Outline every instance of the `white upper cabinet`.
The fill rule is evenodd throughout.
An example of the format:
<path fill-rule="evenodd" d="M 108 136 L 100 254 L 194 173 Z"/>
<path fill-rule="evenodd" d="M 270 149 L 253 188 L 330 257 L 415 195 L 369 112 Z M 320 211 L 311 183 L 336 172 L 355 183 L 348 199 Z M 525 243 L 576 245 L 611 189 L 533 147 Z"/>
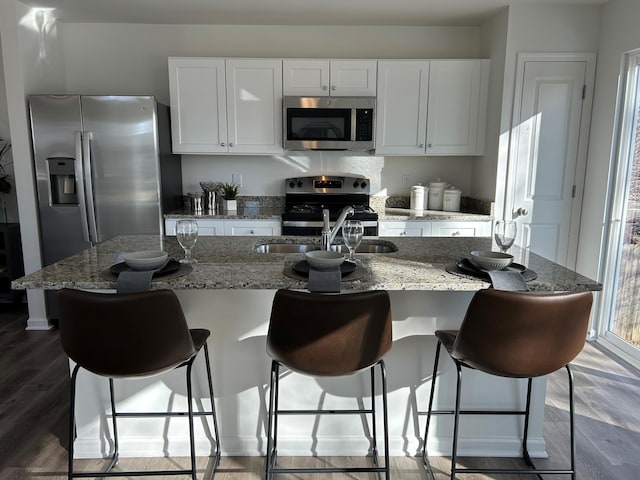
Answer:
<path fill-rule="evenodd" d="M 169 70 L 173 153 L 205 154 L 218 153 L 259 154 L 282 153 L 282 61 L 269 59 L 173 58 L 169 58 Z"/>
<path fill-rule="evenodd" d="M 484 153 L 484 145 L 489 73 L 489 60 L 431 60 L 430 64 L 427 127 L 427 155 L 480 155 Z"/>
<path fill-rule="evenodd" d="M 401 60 L 379 61 L 378 68 L 378 92 L 376 106 L 376 154 L 413 155 L 425 155 L 426 135 L 427 107 L 429 80 L 429 61 Z"/>
<path fill-rule="evenodd" d="M 282 60 L 270 60 L 228 59 L 226 64 L 227 107 L 229 153 L 253 153 L 258 154 L 283 153 L 282 140 Z"/>
<path fill-rule="evenodd" d="M 377 107 L 376 154 L 389 155 L 481 155 L 484 151 L 485 124 L 489 66 L 489 60 L 386 60 L 379 62 Z"/>
<path fill-rule="evenodd" d="M 225 76 L 225 63 L 223 59 L 201 58 L 169 58 L 169 81 L 171 105 L 171 122 L 173 153 L 204 153 L 227 152 L 227 128 Z"/>
<path fill-rule="evenodd" d="M 315 60 L 293 59 L 283 61 L 283 83 L 284 95 L 305 96 L 376 96 L 377 60 Z"/>

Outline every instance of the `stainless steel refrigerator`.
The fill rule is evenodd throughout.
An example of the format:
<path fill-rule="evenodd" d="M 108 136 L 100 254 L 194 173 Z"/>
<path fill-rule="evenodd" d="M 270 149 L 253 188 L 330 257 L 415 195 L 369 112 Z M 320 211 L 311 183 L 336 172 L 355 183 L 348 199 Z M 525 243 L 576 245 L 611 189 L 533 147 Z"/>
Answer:
<path fill-rule="evenodd" d="M 41 244 L 44 265 L 48 265 L 78 252 L 92 245 L 121 234 L 160 234 L 163 230 L 163 211 L 175 210 L 181 204 L 182 192 L 180 156 L 171 154 L 170 132 L 168 107 L 160 104 L 151 96 L 91 96 L 69 95 L 34 95 L 29 98 L 29 103 L 38 198 Z M 48 304 L 50 318 L 55 316 L 55 305 Z"/>

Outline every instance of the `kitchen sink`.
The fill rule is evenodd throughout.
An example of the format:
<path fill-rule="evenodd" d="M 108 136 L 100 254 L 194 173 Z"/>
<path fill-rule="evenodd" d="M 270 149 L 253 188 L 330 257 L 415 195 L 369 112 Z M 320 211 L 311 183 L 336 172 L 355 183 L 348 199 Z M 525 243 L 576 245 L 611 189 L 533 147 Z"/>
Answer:
<path fill-rule="evenodd" d="M 259 253 L 303 253 L 320 249 L 320 244 L 296 243 L 265 243 L 254 246 L 253 251 Z M 366 241 L 356 249 L 356 253 L 362 253 L 379 254 L 390 253 L 398 251 L 396 245 L 388 241 Z M 338 244 L 331 247 L 333 251 L 338 251 L 344 253 L 348 253 L 347 246 Z"/>
<path fill-rule="evenodd" d="M 321 245 L 311 244 L 303 244 L 281 243 L 267 243 L 265 244 L 261 244 L 254 247 L 253 250 L 258 253 L 304 253 L 308 251 L 319 250 Z"/>

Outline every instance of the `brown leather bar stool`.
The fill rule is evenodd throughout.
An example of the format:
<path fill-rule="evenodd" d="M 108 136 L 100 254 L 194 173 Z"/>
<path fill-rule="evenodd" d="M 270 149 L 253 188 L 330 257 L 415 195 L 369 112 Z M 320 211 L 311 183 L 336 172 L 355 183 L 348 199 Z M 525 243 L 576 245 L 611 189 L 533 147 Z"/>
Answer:
<path fill-rule="evenodd" d="M 267 339 L 267 352 L 272 359 L 267 437 L 266 478 L 270 480 L 274 474 L 287 473 L 325 473 L 370 472 L 383 473 L 389 479 L 388 426 L 386 373 L 383 357 L 390 351 L 392 343 L 392 321 L 389 297 L 386 291 L 362 292 L 338 295 L 279 290 L 274 297 Z M 365 419 L 369 413 L 372 419 L 371 442 L 371 451 L 374 461 L 374 467 L 282 468 L 276 466 L 277 454 L 278 415 L 321 415 L 325 414 L 359 414 Z M 283 410 L 278 407 L 279 389 L 279 373 L 281 365 L 295 372 L 313 376 L 343 376 L 369 369 L 371 385 L 371 409 L 331 410 Z M 382 390 L 384 453 L 384 465 L 380 466 L 378 458 L 375 401 L 375 366 L 380 368 Z"/>
<path fill-rule="evenodd" d="M 220 460 L 219 438 L 207 342 L 210 332 L 206 329 L 189 329 L 178 299 L 171 290 L 160 290 L 136 293 L 108 294 L 65 289 L 59 292 L 59 321 L 60 337 L 63 349 L 75 364 L 71 377 L 71 389 L 68 460 L 69 467 L 68 478 L 81 477 L 133 476 L 148 475 L 189 475 L 196 480 L 196 468 L 194 428 L 194 416 L 212 417 L 215 442 L 215 459 L 211 474 L 215 472 Z M 191 468 L 180 470 L 168 470 L 116 472 L 111 471 L 118 460 L 118 435 L 116 418 L 121 417 L 170 417 L 187 416 L 189 425 Z M 114 449 L 107 470 L 99 472 L 74 472 L 75 403 L 77 375 L 80 367 L 109 380 Z M 114 379 L 139 378 L 160 374 L 185 366 L 188 412 L 117 412 L 114 397 Z M 192 377 L 192 366 L 200 350 L 204 350 L 211 410 L 193 412 Z"/>
<path fill-rule="evenodd" d="M 592 302 L 592 292 L 540 294 L 487 289 L 477 292 L 471 301 L 459 331 L 441 330 L 435 332 L 438 340 L 434 365 L 422 454 L 425 465 L 431 474 L 435 478 L 428 460 L 427 443 L 431 415 L 454 415 L 454 424 L 450 479 L 454 479 L 457 474 L 485 473 L 496 474 L 534 474 L 541 478 L 541 474 L 566 474 L 575 479 L 574 403 L 573 396 L 573 379 L 569 364 L 584 347 Z M 549 374 L 564 367 L 568 374 L 570 421 L 570 469 L 536 469 L 529 455 L 527 445 L 532 379 Z M 499 415 L 510 414 L 524 416 L 522 455 L 529 469 L 456 468 L 459 415 Z M 484 410 L 460 410 L 460 402 L 462 379 L 462 366 L 496 376 L 528 379 L 525 409 L 512 411 Z M 443 344 L 457 368 L 455 410 L 432 410 L 440 349 Z"/>

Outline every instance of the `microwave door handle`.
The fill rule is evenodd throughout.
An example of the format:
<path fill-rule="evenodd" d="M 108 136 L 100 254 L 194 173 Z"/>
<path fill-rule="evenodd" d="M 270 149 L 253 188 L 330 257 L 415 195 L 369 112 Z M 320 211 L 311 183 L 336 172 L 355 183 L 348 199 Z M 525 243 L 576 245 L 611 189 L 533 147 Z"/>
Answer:
<path fill-rule="evenodd" d="M 83 136 L 83 154 L 82 156 L 85 176 L 83 178 L 85 184 L 86 194 L 86 207 L 90 235 L 92 245 L 99 241 L 97 230 L 97 226 L 95 212 L 95 206 L 93 188 L 92 156 L 91 143 L 93 139 L 93 132 L 85 132 Z"/>
<path fill-rule="evenodd" d="M 356 133 L 357 127 L 356 123 L 357 119 L 357 111 L 354 107 L 351 110 L 351 120 L 350 137 L 350 141 L 355 142 L 356 140 Z"/>
<path fill-rule="evenodd" d="M 78 200 L 80 213 L 83 237 L 86 242 L 91 243 L 89 228 L 85 190 L 84 170 L 83 159 L 83 145 L 82 132 L 78 131 L 74 132 L 75 138 L 75 149 L 76 157 L 74 163 L 74 170 L 76 178 L 76 188 L 78 196 Z"/>

